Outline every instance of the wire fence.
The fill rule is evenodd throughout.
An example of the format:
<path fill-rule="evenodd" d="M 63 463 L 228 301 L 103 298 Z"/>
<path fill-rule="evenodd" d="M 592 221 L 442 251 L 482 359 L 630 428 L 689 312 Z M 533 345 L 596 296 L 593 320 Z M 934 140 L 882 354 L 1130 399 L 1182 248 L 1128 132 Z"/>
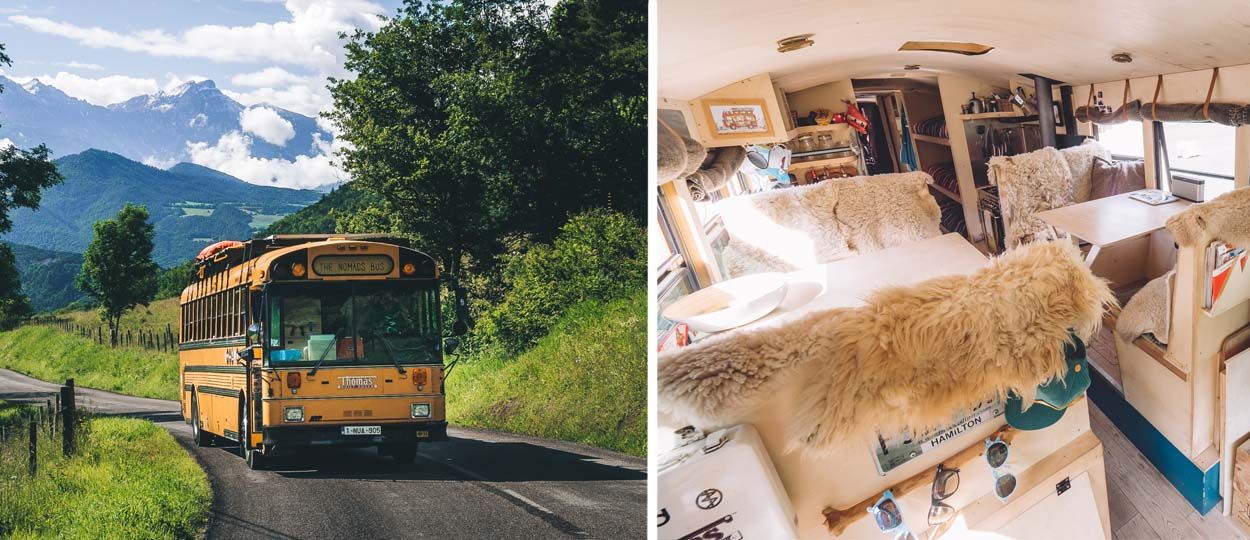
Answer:
<path fill-rule="evenodd" d="M 136 347 L 154 351 L 167 352 L 177 352 L 178 334 L 169 323 L 163 328 L 142 327 L 132 328 L 119 328 L 115 338 L 111 338 L 108 328 L 103 324 L 87 325 L 70 320 L 53 316 L 31 318 L 30 324 L 49 326 L 95 341 L 98 345 L 114 347 Z"/>
<path fill-rule="evenodd" d="M 50 474 L 77 452 L 89 438 L 89 417 L 77 408 L 73 380 L 69 379 L 59 392 L 45 399 L 42 403 L 17 405 L 7 403 L 0 410 L 0 499 L 15 496 L 23 485 L 32 482 L 40 476 Z"/>

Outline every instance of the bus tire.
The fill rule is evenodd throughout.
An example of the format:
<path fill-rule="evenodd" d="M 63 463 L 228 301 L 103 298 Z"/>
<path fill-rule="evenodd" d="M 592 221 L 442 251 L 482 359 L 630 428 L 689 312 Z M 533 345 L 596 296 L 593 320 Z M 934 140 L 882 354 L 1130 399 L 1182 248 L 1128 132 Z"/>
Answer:
<path fill-rule="evenodd" d="M 249 469 L 254 470 L 263 470 L 267 463 L 267 459 L 258 448 L 251 448 L 248 440 L 250 423 L 248 419 L 246 408 L 246 398 L 241 398 L 239 409 L 239 423 L 238 427 L 240 454 L 244 459 Z"/>
<path fill-rule="evenodd" d="M 191 424 L 193 440 L 194 444 L 198 447 L 207 447 L 211 445 L 212 440 L 212 436 L 203 430 L 201 425 L 198 404 L 198 393 L 193 391 L 191 397 Z"/>
<path fill-rule="evenodd" d="M 402 444 L 394 445 L 389 448 L 389 452 L 395 464 L 404 465 L 414 463 L 417 451 L 417 443 L 411 444 Z"/>

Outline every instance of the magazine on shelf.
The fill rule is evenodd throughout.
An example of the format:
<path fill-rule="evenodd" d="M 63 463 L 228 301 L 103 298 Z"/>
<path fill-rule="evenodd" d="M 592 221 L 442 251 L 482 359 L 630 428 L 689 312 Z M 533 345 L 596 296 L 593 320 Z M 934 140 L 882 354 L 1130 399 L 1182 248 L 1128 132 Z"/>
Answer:
<path fill-rule="evenodd" d="M 1221 241 L 1213 241 L 1207 248 L 1205 261 L 1207 273 L 1205 277 L 1204 298 L 1203 309 L 1211 309 L 1223 293 L 1234 271 L 1234 267 L 1238 266 L 1238 270 L 1245 269 L 1245 248 L 1235 248 Z"/>

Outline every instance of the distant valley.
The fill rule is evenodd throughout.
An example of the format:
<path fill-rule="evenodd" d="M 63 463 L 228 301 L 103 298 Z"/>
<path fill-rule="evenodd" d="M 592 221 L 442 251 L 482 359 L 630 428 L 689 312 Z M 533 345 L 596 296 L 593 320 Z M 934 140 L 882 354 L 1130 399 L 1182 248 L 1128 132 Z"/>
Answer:
<path fill-rule="evenodd" d="M 155 261 L 162 266 L 171 266 L 192 257 L 207 244 L 224 239 L 246 239 L 276 220 L 315 202 L 323 196 L 321 192 L 254 185 L 211 169 L 184 163 L 163 171 L 109 152 L 90 150 L 54 161 L 66 181 L 43 192 L 39 211 L 21 210 L 13 212 L 14 230 L 0 238 L 9 242 L 58 251 L 82 253 L 92 239 L 92 223 L 112 217 L 128 202 L 147 206 L 156 232 Z"/>

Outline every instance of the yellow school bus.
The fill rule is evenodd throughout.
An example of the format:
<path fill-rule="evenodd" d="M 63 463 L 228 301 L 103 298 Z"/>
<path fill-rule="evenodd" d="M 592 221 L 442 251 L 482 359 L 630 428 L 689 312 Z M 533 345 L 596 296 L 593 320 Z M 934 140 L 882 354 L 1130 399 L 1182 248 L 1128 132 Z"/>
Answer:
<path fill-rule="evenodd" d="M 237 442 L 250 468 L 260 468 L 270 456 L 292 454 L 310 446 L 374 447 L 403 464 L 414 460 L 418 442 L 447 440 L 443 388 L 443 349 L 454 347 L 454 340 L 444 341 L 440 330 L 439 268 L 431 257 L 407 246 L 407 241 L 375 235 L 282 235 L 242 242 L 222 242 L 205 249 L 196 260 L 191 282 L 181 294 L 179 354 L 182 414 L 192 427 L 195 443 L 203 447 L 223 438 Z"/>

